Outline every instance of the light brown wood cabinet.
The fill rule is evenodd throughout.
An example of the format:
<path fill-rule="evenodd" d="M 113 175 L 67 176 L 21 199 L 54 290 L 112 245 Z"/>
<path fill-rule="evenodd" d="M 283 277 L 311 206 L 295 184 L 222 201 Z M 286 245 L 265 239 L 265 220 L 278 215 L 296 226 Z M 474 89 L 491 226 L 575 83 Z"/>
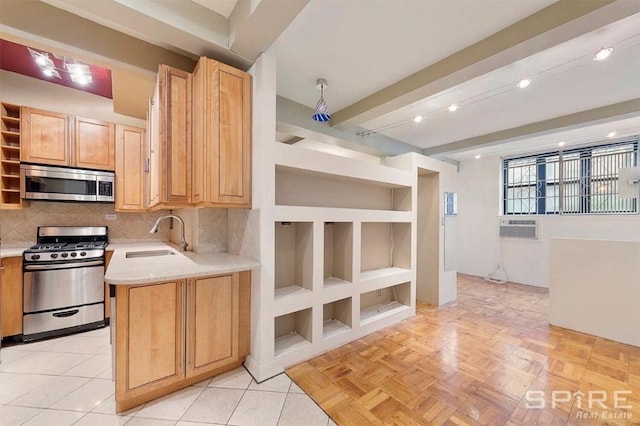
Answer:
<path fill-rule="evenodd" d="M 146 211 L 146 198 L 145 183 L 146 177 L 145 170 L 146 154 L 145 129 L 121 125 L 116 125 L 116 145 L 115 143 L 116 160 L 115 211 Z"/>
<path fill-rule="evenodd" d="M 75 117 L 74 135 L 72 148 L 73 158 L 71 165 L 75 167 L 104 170 L 115 170 L 115 124 L 110 122 Z"/>
<path fill-rule="evenodd" d="M 113 171 L 115 167 L 115 124 L 108 122 L 78 117 L 26 107 L 21 107 L 21 161 L 26 162 L 59 166 L 66 166 Z"/>
<path fill-rule="evenodd" d="M 150 163 L 149 184 L 150 190 L 149 209 L 155 209 L 187 207 L 191 206 L 191 148 L 191 109 L 192 77 L 190 73 L 160 64 L 154 96 L 151 103 L 149 116 L 150 138 L 150 150 L 149 155 Z"/>
<path fill-rule="evenodd" d="M 192 203 L 212 207 L 228 207 L 251 208 L 251 119 L 252 79 L 249 74 L 227 65 L 202 56 L 199 61 L 193 74 L 193 170 Z"/>
<path fill-rule="evenodd" d="M 1 336 L 4 337 L 18 335 L 22 334 L 23 329 L 22 324 L 23 293 L 22 278 L 22 257 L 5 257 L 0 260 L 1 272 L 0 284 L 1 283 L 0 293 Z"/>
<path fill-rule="evenodd" d="M 69 142 L 70 138 L 70 127 L 69 123 L 70 119 L 69 115 L 26 107 L 22 107 L 21 112 L 21 161 L 34 163 L 64 166 L 69 166 L 71 163 L 70 146 Z"/>
<path fill-rule="evenodd" d="M 115 350 L 116 410 L 119 412 L 234 368 L 242 363 L 249 347 L 250 285 L 250 271 L 193 279 L 132 286 L 116 286 L 116 345 Z"/>

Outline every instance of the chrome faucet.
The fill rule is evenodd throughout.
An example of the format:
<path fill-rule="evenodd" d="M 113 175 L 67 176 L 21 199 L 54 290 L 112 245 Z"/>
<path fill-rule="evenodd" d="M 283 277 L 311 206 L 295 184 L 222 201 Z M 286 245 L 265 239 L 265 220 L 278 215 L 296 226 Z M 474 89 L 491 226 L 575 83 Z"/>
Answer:
<path fill-rule="evenodd" d="M 185 238 L 185 227 L 184 222 L 182 218 L 174 214 L 170 214 L 165 216 L 159 217 L 149 232 L 152 234 L 157 232 L 159 224 L 163 219 L 174 218 L 180 223 L 181 227 L 181 240 L 179 244 L 180 251 L 186 251 L 188 244 Z"/>

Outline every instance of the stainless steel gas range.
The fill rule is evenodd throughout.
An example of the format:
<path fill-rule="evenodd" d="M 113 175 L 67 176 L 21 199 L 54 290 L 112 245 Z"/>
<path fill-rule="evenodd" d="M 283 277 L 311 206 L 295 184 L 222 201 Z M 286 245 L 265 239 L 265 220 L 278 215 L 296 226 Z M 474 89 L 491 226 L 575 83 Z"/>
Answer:
<path fill-rule="evenodd" d="M 108 242 L 108 227 L 43 226 L 38 228 L 37 244 L 23 252 L 23 339 L 27 341 L 96 328 L 105 326 L 104 303 L 104 279 L 105 249 Z"/>

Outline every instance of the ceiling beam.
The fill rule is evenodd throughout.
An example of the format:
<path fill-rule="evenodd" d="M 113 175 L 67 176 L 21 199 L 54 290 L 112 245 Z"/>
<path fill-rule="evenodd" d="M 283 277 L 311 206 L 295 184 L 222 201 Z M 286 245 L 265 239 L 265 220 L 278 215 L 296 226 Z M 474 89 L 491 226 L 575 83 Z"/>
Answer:
<path fill-rule="evenodd" d="M 637 2 L 621 0 L 561 0 L 504 29 L 363 99 L 333 114 L 332 125 L 342 130 L 351 129 L 371 120 L 477 77 L 498 69 L 586 33 L 637 13 L 639 8 Z"/>
<path fill-rule="evenodd" d="M 184 2 L 141 0 L 101 0 L 97 1 L 77 0 L 41 0 L 50 5 L 117 31 L 193 59 L 203 56 L 208 56 L 243 69 L 247 68 L 250 64 L 240 57 L 228 51 L 228 23 L 226 18 L 194 2 L 188 1 Z M 59 26 L 51 25 L 55 32 Z"/>
<path fill-rule="evenodd" d="M 307 4 L 310 0 L 238 0 L 229 17 L 229 49 L 252 63 L 262 53 L 268 50 L 279 36 Z"/>
<path fill-rule="evenodd" d="M 125 34 L 69 12 L 35 0 L 8 1 L 3 0 L 1 6 L 0 23 L 2 31 L 16 36 L 50 46 L 83 52 L 123 65 L 157 74 L 158 64 L 167 64 L 188 71 L 192 71 L 196 61 L 185 56 Z M 99 4 L 100 2 L 85 2 Z"/>
<path fill-rule="evenodd" d="M 640 98 L 630 100 L 566 115 L 546 120 L 482 135 L 425 149 L 421 152 L 425 155 L 433 156 L 453 153 L 481 147 L 490 146 L 515 141 L 520 139 L 538 136 L 617 120 L 640 116 Z"/>
<path fill-rule="evenodd" d="M 420 152 L 419 148 L 380 134 L 374 134 L 366 137 L 334 128 L 325 123 L 312 121 L 313 109 L 283 97 L 278 96 L 276 102 L 277 132 L 296 137 L 313 140 L 377 156 L 399 155 L 409 152 Z"/>

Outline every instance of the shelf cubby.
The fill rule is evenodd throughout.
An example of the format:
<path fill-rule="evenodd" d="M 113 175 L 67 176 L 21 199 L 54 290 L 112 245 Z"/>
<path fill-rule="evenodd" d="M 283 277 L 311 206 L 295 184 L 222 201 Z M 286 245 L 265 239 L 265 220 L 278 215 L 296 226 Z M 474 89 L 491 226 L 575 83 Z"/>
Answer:
<path fill-rule="evenodd" d="M 324 287 L 351 283 L 353 279 L 353 224 L 349 222 L 325 222 L 324 225 Z"/>
<path fill-rule="evenodd" d="M 370 181 L 362 179 L 340 176 L 276 165 L 276 205 L 291 206 L 325 207 L 393 211 L 410 211 L 412 207 L 411 202 L 411 187 L 391 183 Z"/>
<path fill-rule="evenodd" d="M 275 222 L 275 296 L 276 300 L 313 290 L 313 222 Z"/>
<path fill-rule="evenodd" d="M 275 341 L 275 357 L 280 357 L 310 345 L 312 341 L 312 309 L 308 308 L 299 311 L 276 317 L 274 318 Z"/>
<path fill-rule="evenodd" d="M 327 339 L 351 330 L 352 328 L 352 300 L 350 297 L 329 303 L 323 304 L 323 338 Z"/>
<path fill-rule="evenodd" d="M 411 308 L 411 285 L 409 281 L 404 283 L 375 290 L 360 294 L 360 325 L 363 326 Z"/>
<path fill-rule="evenodd" d="M 20 131 L 20 106 L 2 102 L 0 105 L 0 208 L 19 208 L 23 205 L 20 196 L 20 150 L 21 146 Z"/>
<path fill-rule="evenodd" d="M 363 222 L 361 230 L 361 273 L 360 282 L 391 276 L 409 271 L 411 267 L 411 223 L 371 222 Z"/>

